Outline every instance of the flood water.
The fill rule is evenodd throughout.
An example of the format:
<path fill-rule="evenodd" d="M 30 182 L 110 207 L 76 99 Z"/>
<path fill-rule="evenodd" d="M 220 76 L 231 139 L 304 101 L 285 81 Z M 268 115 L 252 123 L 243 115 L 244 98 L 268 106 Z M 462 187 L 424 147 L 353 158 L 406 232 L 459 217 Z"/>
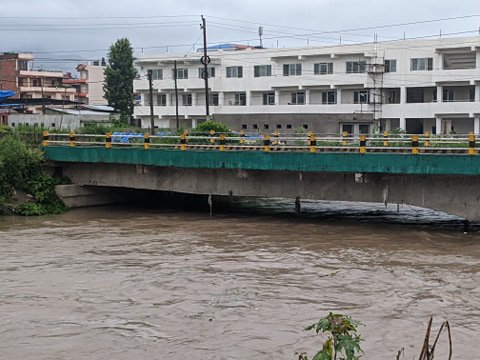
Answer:
<path fill-rule="evenodd" d="M 312 357 L 320 347 L 320 337 L 302 329 L 330 311 L 345 313 L 362 322 L 364 359 L 395 359 L 398 349 L 405 348 L 405 359 L 418 358 L 429 316 L 434 316 L 434 330 L 445 320 L 449 320 L 453 332 L 454 359 L 479 359 L 480 295 L 480 233 L 466 233 L 443 226 L 455 221 L 413 211 L 381 213 L 376 220 L 369 219 L 381 209 L 366 209 L 363 216 L 348 215 L 347 205 L 336 205 L 337 212 L 327 205 L 306 205 L 307 214 L 315 214 L 315 206 L 322 209 L 319 216 L 294 217 L 271 208 L 255 213 L 247 202 L 234 212 L 216 213 L 211 217 L 205 212 L 117 207 L 104 207 L 74 210 L 62 215 L 36 218 L 5 217 L 0 219 L 0 359 L 294 359 L 294 352 L 306 351 Z M 445 359 L 446 338 L 441 338 L 439 351 L 434 358 Z"/>

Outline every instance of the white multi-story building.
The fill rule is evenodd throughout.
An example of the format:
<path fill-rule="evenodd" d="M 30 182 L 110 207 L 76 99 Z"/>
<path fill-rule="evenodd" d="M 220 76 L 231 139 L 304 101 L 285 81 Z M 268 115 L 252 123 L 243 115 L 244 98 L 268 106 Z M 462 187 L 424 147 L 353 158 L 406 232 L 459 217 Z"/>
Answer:
<path fill-rule="evenodd" d="M 238 51 L 211 51 L 209 69 L 210 112 L 215 120 L 224 122 L 236 130 L 267 132 L 290 132 L 299 128 L 324 133 L 337 133 L 341 131 L 356 133 L 401 129 L 409 133 L 457 133 L 480 132 L 480 36 L 459 38 L 442 38 L 431 40 L 409 40 L 348 45 L 286 49 L 249 49 Z M 190 127 L 205 119 L 205 95 L 200 58 L 202 53 L 184 57 L 169 55 L 143 57 L 136 61 L 141 77 L 133 83 L 135 91 L 141 95 L 141 104 L 135 108 L 135 116 L 144 127 L 150 127 L 149 86 L 146 74 L 151 70 L 153 78 L 155 126 L 161 128 L 175 127 L 175 99 L 173 69 L 175 59 L 177 63 L 177 74 L 180 127 Z"/>

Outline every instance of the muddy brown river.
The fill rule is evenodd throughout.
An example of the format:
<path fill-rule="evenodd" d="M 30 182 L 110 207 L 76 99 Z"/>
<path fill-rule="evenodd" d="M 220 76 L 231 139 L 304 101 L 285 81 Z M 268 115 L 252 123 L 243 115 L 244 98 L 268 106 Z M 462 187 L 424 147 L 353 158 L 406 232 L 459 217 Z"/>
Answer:
<path fill-rule="evenodd" d="M 312 355 L 319 349 L 320 337 L 302 329 L 330 311 L 346 313 L 365 324 L 359 329 L 363 337 L 364 359 L 395 359 L 398 349 L 405 348 L 405 359 L 418 358 L 428 318 L 433 315 L 435 330 L 443 320 L 449 320 L 453 332 L 454 359 L 480 359 L 480 234 L 449 229 L 412 221 L 364 221 L 360 218 L 311 217 L 299 219 L 268 212 L 254 214 L 249 211 L 215 214 L 211 218 L 208 213 L 119 207 L 102 207 L 72 211 L 58 216 L 34 218 L 0 217 L 0 359 L 294 359 L 294 352 L 305 351 Z M 436 360 L 446 359 L 445 338 L 441 338 Z"/>

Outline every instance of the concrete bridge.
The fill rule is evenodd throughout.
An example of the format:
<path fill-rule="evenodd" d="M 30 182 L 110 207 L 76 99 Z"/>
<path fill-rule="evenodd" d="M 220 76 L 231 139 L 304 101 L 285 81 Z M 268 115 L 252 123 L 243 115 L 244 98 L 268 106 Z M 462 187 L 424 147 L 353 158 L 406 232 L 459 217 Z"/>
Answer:
<path fill-rule="evenodd" d="M 374 152 L 358 150 L 320 152 L 318 145 L 314 143 L 304 151 L 247 151 L 233 147 L 219 150 L 218 144 L 206 149 L 192 148 L 185 151 L 185 146 L 175 144 L 169 147 L 151 147 L 149 140 L 139 146 L 111 146 L 107 141 L 106 146 L 81 146 L 71 143 L 50 141 L 44 149 L 47 158 L 77 185 L 85 186 L 85 194 L 98 187 L 139 189 L 211 195 L 258 197 L 271 197 L 406 204 L 438 210 L 470 220 L 480 221 L 480 156 L 470 156 L 477 153 L 474 140 L 470 144 L 470 153 L 467 145 L 455 153 L 425 153 L 407 148 L 405 152 Z M 360 138 L 360 148 L 365 145 Z"/>

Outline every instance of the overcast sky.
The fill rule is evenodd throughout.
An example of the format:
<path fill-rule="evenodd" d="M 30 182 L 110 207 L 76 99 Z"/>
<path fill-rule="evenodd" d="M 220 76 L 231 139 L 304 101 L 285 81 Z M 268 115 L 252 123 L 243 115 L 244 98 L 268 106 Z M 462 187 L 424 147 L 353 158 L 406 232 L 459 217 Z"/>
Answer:
<path fill-rule="evenodd" d="M 105 56 L 111 43 L 122 37 L 129 38 L 137 54 L 158 54 L 168 52 L 184 54 L 201 45 L 200 14 L 207 18 L 208 42 L 212 44 L 231 42 L 258 45 L 258 26 L 264 26 L 264 47 L 281 47 L 326 45 L 340 42 L 345 43 L 373 41 L 373 34 L 377 33 L 379 41 L 397 38 L 423 36 L 438 34 L 464 33 L 456 36 L 469 36 L 478 34 L 480 23 L 480 0 L 402 0 L 390 1 L 366 0 L 199 0 L 0 0 L 0 51 L 31 51 L 39 61 L 35 65 L 48 69 L 59 68 L 65 70 L 84 59 L 93 59 Z M 397 24 L 443 19 L 453 17 L 463 17 L 455 20 L 434 21 L 411 25 L 391 26 Z"/>

